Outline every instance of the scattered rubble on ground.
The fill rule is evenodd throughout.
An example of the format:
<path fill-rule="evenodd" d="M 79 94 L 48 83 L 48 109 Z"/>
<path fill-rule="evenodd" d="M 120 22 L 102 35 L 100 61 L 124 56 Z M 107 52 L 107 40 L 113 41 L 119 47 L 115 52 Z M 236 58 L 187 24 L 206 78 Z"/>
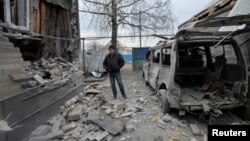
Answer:
<path fill-rule="evenodd" d="M 118 140 L 123 141 L 138 141 L 137 137 L 134 138 L 133 134 L 139 129 L 141 124 L 149 124 L 157 128 L 163 132 L 179 133 L 174 135 L 169 134 L 165 136 L 157 136 L 152 140 L 159 141 L 169 140 L 172 141 L 182 141 L 183 137 L 187 139 L 187 141 L 201 139 L 203 134 L 198 135 L 198 134 L 193 135 L 192 130 L 199 130 L 199 134 L 204 132 L 199 127 L 194 124 L 187 126 L 186 121 L 180 120 L 173 115 L 168 114 L 164 114 L 151 105 L 153 101 L 157 106 L 157 97 L 150 95 L 148 97 L 140 96 L 134 99 L 129 99 L 129 102 L 118 99 L 119 100 L 105 100 L 103 88 L 111 87 L 105 83 L 107 82 L 99 82 L 95 83 L 91 83 L 85 86 L 84 93 L 83 92 L 65 102 L 60 108 L 57 115 L 48 120 L 46 125 L 41 126 L 31 134 L 29 141 L 38 140 L 36 141 L 47 139 L 62 141 L 62 140 L 69 141 L 114 141 Z M 195 136 L 198 138 L 190 138 Z"/>

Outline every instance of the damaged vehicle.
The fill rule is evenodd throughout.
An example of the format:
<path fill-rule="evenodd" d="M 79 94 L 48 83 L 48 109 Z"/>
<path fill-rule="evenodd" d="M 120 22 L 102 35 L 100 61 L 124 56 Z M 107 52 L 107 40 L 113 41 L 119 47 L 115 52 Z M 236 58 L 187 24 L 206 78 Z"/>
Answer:
<path fill-rule="evenodd" d="M 147 54 L 146 59 L 143 65 L 143 76 L 146 83 L 153 87 L 157 95 L 159 95 L 164 113 L 168 113 L 172 109 L 178 109 L 182 113 L 193 111 L 203 110 L 204 113 L 214 112 L 215 113 L 223 109 L 232 109 L 238 107 L 243 106 L 246 100 L 247 90 L 248 92 L 247 65 L 236 41 L 232 39 L 224 39 L 213 37 L 191 37 L 189 38 L 183 38 L 173 39 L 159 43 L 156 47 L 150 49 Z"/>

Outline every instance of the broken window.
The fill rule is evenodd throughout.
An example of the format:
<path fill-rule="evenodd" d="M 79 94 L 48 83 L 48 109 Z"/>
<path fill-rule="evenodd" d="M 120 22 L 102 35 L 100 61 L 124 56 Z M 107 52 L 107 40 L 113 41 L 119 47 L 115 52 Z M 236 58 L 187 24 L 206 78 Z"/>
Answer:
<path fill-rule="evenodd" d="M 3 10 L 4 19 L 3 21 L 7 24 L 14 27 L 18 27 L 22 29 L 28 30 L 29 28 L 29 2 L 31 1 L 27 0 L 2 0 L 4 9 Z"/>
<path fill-rule="evenodd" d="M 171 65 L 171 60 L 170 62 L 171 54 L 171 48 L 169 47 L 167 48 L 163 48 L 162 53 L 162 64 L 165 65 Z"/>
<path fill-rule="evenodd" d="M 160 63 L 160 56 L 161 50 L 159 49 L 157 49 L 153 51 L 153 62 L 156 63 Z"/>
<path fill-rule="evenodd" d="M 215 48 L 213 47 L 212 46 L 211 51 L 213 58 L 213 62 L 214 64 L 216 60 L 215 59 L 216 56 L 223 56 L 224 54 L 226 61 L 226 63 L 229 64 L 237 64 L 238 62 L 237 63 L 237 59 L 233 46 L 230 44 L 226 44 L 228 45 L 222 45 Z"/>
<path fill-rule="evenodd" d="M 3 0 L 0 0 L 0 20 L 1 22 L 4 21 L 4 9 Z"/>

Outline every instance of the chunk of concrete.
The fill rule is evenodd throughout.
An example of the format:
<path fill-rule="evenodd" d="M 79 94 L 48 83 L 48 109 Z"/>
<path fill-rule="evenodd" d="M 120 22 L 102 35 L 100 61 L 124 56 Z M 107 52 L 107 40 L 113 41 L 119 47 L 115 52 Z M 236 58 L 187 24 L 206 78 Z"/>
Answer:
<path fill-rule="evenodd" d="M 108 132 L 113 135 L 117 135 L 117 134 L 122 132 L 124 129 L 126 123 L 125 120 L 121 119 L 119 119 L 115 120 L 108 117 L 107 117 L 103 119 L 92 120 L 94 124 L 95 123 L 96 124 Z"/>
<path fill-rule="evenodd" d="M 201 136 L 202 135 L 202 131 L 200 130 L 196 124 L 190 124 L 191 132 L 192 130 L 193 135 L 197 136 Z"/>
<path fill-rule="evenodd" d="M 132 121 L 128 121 L 125 126 L 125 128 L 127 132 L 131 132 L 135 130 L 135 127 L 133 122 Z"/>
<path fill-rule="evenodd" d="M 67 117 L 68 121 L 75 121 L 80 119 L 84 112 L 84 106 L 82 105 L 77 105 L 68 115 L 68 119 Z"/>
<path fill-rule="evenodd" d="M 66 107 L 69 107 L 74 104 L 80 99 L 79 95 L 77 95 L 75 96 L 69 100 L 64 103 L 65 108 Z"/>
<path fill-rule="evenodd" d="M 164 115 L 163 120 L 163 121 L 167 122 L 171 122 L 180 127 L 182 127 L 186 128 L 187 126 L 187 125 L 182 123 L 176 118 L 167 113 L 167 114 Z"/>
<path fill-rule="evenodd" d="M 58 64 L 56 63 L 51 63 L 47 65 L 49 66 L 48 67 L 51 69 L 58 67 Z"/>
<path fill-rule="evenodd" d="M 126 112 L 128 113 L 124 113 L 120 116 L 123 117 L 132 117 L 132 114 L 134 113 L 130 112 Z"/>
<path fill-rule="evenodd" d="M 101 131 L 95 132 L 94 131 L 87 133 L 85 132 L 82 137 L 79 141 L 100 141 L 107 137 L 109 134 L 107 131 Z"/>
<path fill-rule="evenodd" d="M 159 127 L 164 130 L 166 129 L 166 125 L 163 120 L 159 119 L 158 119 L 155 124 Z"/>
<path fill-rule="evenodd" d="M 63 136 L 64 134 L 62 130 L 59 130 L 52 132 L 47 135 L 46 138 L 50 140 L 59 139 L 63 139 Z"/>
<path fill-rule="evenodd" d="M 105 113 L 109 115 L 110 114 L 113 112 L 111 108 L 109 108 L 105 110 Z"/>
<path fill-rule="evenodd" d="M 143 97 L 141 97 L 137 100 L 139 100 L 139 102 L 143 103 L 145 100 Z"/>
<path fill-rule="evenodd" d="M 34 75 L 33 77 L 39 84 L 44 85 L 46 82 L 42 77 L 38 75 Z"/>
<path fill-rule="evenodd" d="M 111 101 L 109 102 L 113 105 L 113 109 L 116 109 L 118 111 L 125 111 L 127 107 L 126 103 L 125 103 L 118 101 Z"/>
<path fill-rule="evenodd" d="M 76 129 L 76 124 L 72 124 L 74 123 L 70 124 L 69 124 L 62 127 L 63 132 L 66 133 L 74 129 L 75 127 Z"/>
<path fill-rule="evenodd" d="M 98 110 L 93 110 L 88 112 L 87 122 L 91 123 L 95 120 L 99 120 L 100 118 L 100 111 Z"/>

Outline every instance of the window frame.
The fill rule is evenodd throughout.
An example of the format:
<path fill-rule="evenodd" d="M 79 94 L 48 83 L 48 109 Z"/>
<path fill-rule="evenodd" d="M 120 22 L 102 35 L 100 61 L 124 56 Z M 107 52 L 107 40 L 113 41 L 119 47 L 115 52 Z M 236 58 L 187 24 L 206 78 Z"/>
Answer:
<path fill-rule="evenodd" d="M 24 13 L 23 13 L 19 11 L 17 11 L 17 17 L 21 16 L 18 14 L 22 14 L 26 15 L 21 17 L 24 18 L 25 22 L 25 25 L 17 25 L 12 22 L 11 17 L 11 7 L 10 0 L 3 0 L 4 6 L 3 5 L 4 11 L 4 22 L 8 25 L 14 28 L 19 29 L 25 30 L 28 31 L 30 27 L 30 0 L 25 0 L 25 2 L 24 7 L 25 5 Z M 18 3 L 17 6 L 20 6 Z M 24 9 L 20 8 L 18 9 L 22 9 L 22 10 Z"/>
<path fill-rule="evenodd" d="M 161 60 L 162 64 L 161 62 L 162 66 L 171 66 L 171 58 L 172 46 L 173 45 L 169 44 L 167 45 L 163 47 L 162 46 L 161 53 Z M 165 48 L 170 49 L 170 65 L 164 65 L 163 62 L 163 51 Z"/>
<path fill-rule="evenodd" d="M 152 52 L 151 51 L 152 56 L 151 60 L 153 60 L 150 62 L 161 65 L 162 64 L 161 61 L 162 63 L 161 58 L 162 54 L 161 56 L 162 52 L 161 48 L 155 48 L 151 50 Z M 154 57 L 155 54 L 154 54 L 156 50 L 159 50 L 160 51 L 159 62 L 159 63 L 154 62 L 155 55 Z"/>

